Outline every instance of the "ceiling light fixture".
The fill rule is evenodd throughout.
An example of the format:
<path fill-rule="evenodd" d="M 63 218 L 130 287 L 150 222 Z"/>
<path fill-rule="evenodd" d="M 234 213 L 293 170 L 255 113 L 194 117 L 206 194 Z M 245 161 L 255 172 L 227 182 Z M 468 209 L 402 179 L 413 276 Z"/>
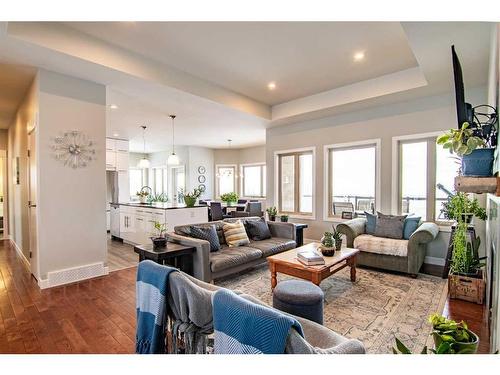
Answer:
<path fill-rule="evenodd" d="M 145 127 L 144 125 L 140 127 L 143 129 L 143 156 L 140 160 L 138 164 L 138 168 L 145 169 L 149 168 L 150 166 L 150 162 L 147 157 L 146 150 L 146 144 L 145 137 L 146 125 Z"/>
<path fill-rule="evenodd" d="M 118 137 L 119 135 L 119 133 L 113 133 L 114 138 L 115 137 Z"/>
<path fill-rule="evenodd" d="M 118 106 L 115 104 L 111 104 L 110 103 L 109 108 L 113 110 L 118 109 Z"/>
<path fill-rule="evenodd" d="M 274 82 L 269 82 L 267 86 L 269 90 L 275 90 L 276 88 L 276 83 Z"/>
<path fill-rule="evenodd" d="M 179 165 L 180 161 L 178 156 L 175 153 L 175 128 L 174 121 L 176 117 L 176 115 L 172 114 L 168 116 L 172 119 L 172 154 L 168 156 L 167 164 L 170 165 Z"/>
<path fill-rule="evenodd" d="M 353 57 L 355 62 L 357 62 L 363 60 L 365 56 L 365 53 L 362 51 L 358 52 L 356 52 Z"/>

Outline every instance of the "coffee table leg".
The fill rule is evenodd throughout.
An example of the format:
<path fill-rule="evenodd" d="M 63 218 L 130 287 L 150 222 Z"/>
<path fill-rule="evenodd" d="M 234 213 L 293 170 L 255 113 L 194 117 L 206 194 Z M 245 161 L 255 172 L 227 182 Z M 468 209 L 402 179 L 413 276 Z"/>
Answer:
<path fill-rule="evenodd" d="M 271 289 L 273 289 L 276 287 L 277 283 L 277 277 L 276 268 L 274 263 L 270 263 L 269 265 L 271 274 Z"/>
<path fill-rule="evenodd" d="M 347 263 L 350 267 L 350 278 L 352 282 L 355 282 L 356 280 L 356 256 L 353 256 L 347 260 Z"/>

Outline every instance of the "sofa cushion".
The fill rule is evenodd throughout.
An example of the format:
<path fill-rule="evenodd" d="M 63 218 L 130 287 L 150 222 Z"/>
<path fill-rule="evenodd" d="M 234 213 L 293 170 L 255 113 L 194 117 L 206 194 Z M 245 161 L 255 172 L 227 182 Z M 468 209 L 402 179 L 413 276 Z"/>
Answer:
<path fill-rule="evenodd" d="M 372 214 L 372 213 L 365 211 L 364 211 L 366 218 L 367 222 L 366 220 L 365 233 L 368 234 L 374 234 L 376 226 L 377 215 Z"/>
<path fill-rule="evenodd" d="M 261 250 L 251 247 L 243 246 L 238 247 L 222 247 L 222 249 L 216 252 L 210 253 L 210 267 L 212 272 L 219 272 L 243 264 L 250 262 L 257 259 L 261 258 L 263 254 Z"/>
<path fill-rule="evenodd" d="M 395 239 L 403 239 L 403 231 L 404 221 L 407 215 L 403 216 L 386 215 L 378 212 L 374 235 L 378 237 L 390 238 Z"/>
<path fill-rule="evenodd" d="M 191 226 L 191 236 L 195 238 L 205 240 L 210 243 L 210 251 L 212 252 L 217 251 L 221 248 L 218 236 L 214 224 L 209 226 Z"/>
<path fill-rule="evenodd" d="M 242 222 L 238 220 L 234 223 L 224 223 L 223 227 L 225 240 L 229 247 L 235 247 L 248 245 L 250 242 L 247 235 L 245 228 Z"/>
<path fill-rule="evenodd" d="M 223 228 L 224 222 L 222 221 L 212 221 L 214 222 L 206 223 L 194 224 L 175 226 L 174 228 L 174 232 L 179 235 L 183 236 L 192 237 L 191 233 L 191 229 L 193 226 L 204 227 L 215 226 L 216 231 L 219 238 L 219 243 L 222 245 L 226 244 L 223 232 Z"/>
<path fill-rule="evenodd" d="M 271 234 L 267 223 L 263 217 L 258 220 L 250 220 L 245 223 L 245 227 L 248 235 L 251 240 L 258 241 L 265 240 L 271 238 Z"/>
<path fill-rule="evenodd" d="M 408 253 L 408 240 L 398 239 L 384 238 L 366 234 L 358 235 L 354 240 L 353 247 L 359 249 L 360 251 L 373 253 L 385 255 L 390 255 L 395 256 L 406 257 Z"/>
<path fill-rule="evenodd" d="M 265 257 L 295 248 L 297 243 L 294 240 L 290 239 L 276 237 L 272 237 L 272 238 L 260 241 L 251 241 L 250 246 L 261 250 L 264 256 Z"/>
<path fill-rule="evenodd" d="M 404 219 L 403 235 L 403 239 L 409 240 L 410 236 L 415 232 L 419 225 L 421 220 L 421 217 L 413 216 L 409 216 Z"/>

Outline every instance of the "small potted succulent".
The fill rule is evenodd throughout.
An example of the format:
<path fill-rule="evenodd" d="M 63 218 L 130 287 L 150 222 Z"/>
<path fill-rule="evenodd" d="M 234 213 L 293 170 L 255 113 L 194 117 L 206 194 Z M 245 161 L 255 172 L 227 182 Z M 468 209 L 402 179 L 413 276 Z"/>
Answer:
<path fill-rule="evenodd" d="M 237 193 L 233 192 L 229 192 L 221 195 L 220 198 L 223 202 L 226 202 L 228 206 L 232 206 L 236 205 L 239 197 Z"/>
<path fill-rule="evenodd" d="M 334 233 L 330 232 L 324 232 L 324 234 L 321 240 L 320 250 L 324 256 L 333 256 L 335 252 L 335 244 Z"/>
<path fill-rule="evenodd" d="M 288 222 L 289 216 L 285 214 L 282 214 L 280 217 L 281 222 Z"/>
<path fill-rule="evenodd" d="M 339 232 L 334 228 L 333 229 L 332 236 L 334 240 L 336 250 L 339 251 L 341 250 L 342 242 L 342 234 Z"/>
<path fill-rule="evenodd" d="M 180 195 L 184 200 L 184 204 L 185 203 L 187 207 L 194 207 L 198 198 L 202 195 L 202 190 L 198 188 L 196 188 L 190 193 L 185 193 L 181 190 Z"/>
<path fill-rule="evenodd" d="M 266 211 L 268 215 L 269 221 L 274 221 L 276 220 L 277 212 L 277 208 L 274 206 L 267 208 Z"/>
<path fill-rule="evenodd" d="M 155 220 L 154 225 L 155 235 L 151 237 L 151 239 L 153 243 L 153 248 L 156 250 L 161 249 L 166 247 L 167 240 L 166 235 L 166 230 L 167 224 L 165 223 L 161 223 Z"/>

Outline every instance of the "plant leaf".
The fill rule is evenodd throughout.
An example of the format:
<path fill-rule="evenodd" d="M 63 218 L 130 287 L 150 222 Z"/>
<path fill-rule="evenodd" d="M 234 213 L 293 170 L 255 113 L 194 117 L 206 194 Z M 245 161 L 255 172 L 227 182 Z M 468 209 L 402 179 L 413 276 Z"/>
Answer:
<path fill-rule="evenodd" d="M 397 338 L 395 338 L 397 349 L 403 354 L 412 354 L 410 350 Z"/>

